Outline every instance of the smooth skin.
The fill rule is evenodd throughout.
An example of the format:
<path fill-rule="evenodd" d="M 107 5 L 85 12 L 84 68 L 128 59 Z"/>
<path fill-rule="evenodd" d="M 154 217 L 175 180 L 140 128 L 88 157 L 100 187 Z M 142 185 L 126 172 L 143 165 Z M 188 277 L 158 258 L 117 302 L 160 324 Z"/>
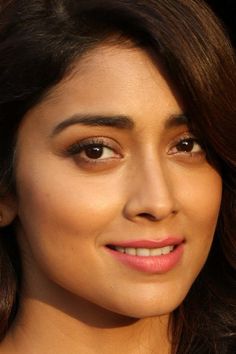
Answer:
<path fill-rule="evenodd" d="M 75 65 L 73 73 L 53 88 L 48 96 L 26 114 L 20 127 L 17 144 L 16 167 L 17 198 L 11 211 L 17 215 L 17 235 L 22 253 L 23 271 L 23 287 L 19 313 L 1 348 L 3 353 L 34 354 L 49 353 L 65 354 L 124 353 L 135 354 L 170 353 L 170 339 L 167 334 L 168 319 L 171 312 L 182 302 L 206 260 L 212 243 L 221 202 L 222 186 L 221 177 L 209 163 L 199 143 L 189 130 L 187 123 L 181 117 L 184 111 L 161 72 L 142 49 L 123 46 L 114 46 L 107 44 L 94 49 Z M 174 268 L 163 274 L 152 274 L 139 271 L 120 262 L 107 251 L 106 245 L 120 241 L 143 239 L 163 239 L 170 235 L 184 238 L 184 254 Z M 95 125 L 91 120 L 95 116 L 110 117 L 109 125 Z"/>

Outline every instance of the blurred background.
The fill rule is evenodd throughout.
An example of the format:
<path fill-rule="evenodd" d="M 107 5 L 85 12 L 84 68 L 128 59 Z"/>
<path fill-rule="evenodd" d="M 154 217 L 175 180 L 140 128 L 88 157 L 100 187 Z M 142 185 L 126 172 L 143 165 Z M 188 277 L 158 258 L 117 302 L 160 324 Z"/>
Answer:
<path fill-rule="evenodd" d="M 236 0 L 205 0 L 205 2 L 209 5 L 224 24 L 224 25 L 228 32 L 234 47 L 235 49 L 236 47 Z"/>

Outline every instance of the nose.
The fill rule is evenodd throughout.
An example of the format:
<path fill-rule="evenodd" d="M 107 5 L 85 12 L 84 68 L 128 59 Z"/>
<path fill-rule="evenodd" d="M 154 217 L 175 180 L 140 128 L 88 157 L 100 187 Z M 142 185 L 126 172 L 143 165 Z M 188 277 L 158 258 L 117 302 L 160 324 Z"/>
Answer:
<path fill-rule="evenodd" d="M 137 168 L 130 172 L 127 181 L 129 181 L 128 186 L 128 197 L 124 209 L 124 213 L 125 217 L 132 221 L 142 220 L 159 221 L 177 213 L 177 201 L 175 200 L 173 184 L 173 176 L 171 177 L 167 168 L 163 168 L 160 163 L 156 163 L 149 161 L 149 163 L 143 164 L 138 170 Z"/>

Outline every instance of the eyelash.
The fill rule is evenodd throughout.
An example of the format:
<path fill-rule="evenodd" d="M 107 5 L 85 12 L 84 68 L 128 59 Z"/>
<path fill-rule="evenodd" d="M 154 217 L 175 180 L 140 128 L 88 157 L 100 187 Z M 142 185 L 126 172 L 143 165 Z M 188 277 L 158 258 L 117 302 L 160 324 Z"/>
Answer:
<path fill-rule="evenodd" d="M 192 144 L 192 148 L 193 150 L 194 146 L 198 146 L 197 151 L 191 151 L 177 150 L 176 148 L 176 152 L 171 152 L 170 155 L 178 154 L 185 155 L 192 157 L 196 155 L 202 154 L 204 151 L 202 145 L 198 139 L 191 135 L 186 135 L 188 136 L 183 136 L 181 137 L 174 143 L 172 148 L 171 149 L 179 147 L 185 142 L 190 143 Z"/>
<path fill-rule="evenodd" d="M 114 160 L 123 156 L 118 152 L 117 146 L 115 147 L 115 143 L 111 144 L 108 139 L 104 138 L 96 137 L 94 138 L 88 139 L 77 142 L 69 146 L 65 151 L 67 156 L 77 156 L 80 158 L 80 162 L 91 164 L 105 163 L 109 160 Z M 204 151 L 199 141 L 195 137 L 191 135 L 187 135 L 178 139 L 172 146 L 170 150 L 169 155 L 179 155 L 189 157 L 191 158 L 196 157 L 203 153 Z M 185 142 L 192 144 L 192 150 L 194 147 L 194 145 L 199 146 L 198 151 L 187 151 L 181 150 L 183 151 L 177 149 L 178 145 L 179 147 Z M 86 150 L 90 147 L 93 149 L 98 148 L 97 153 L 98 151 L 98 156 L 93 158 L 88 156 L 84 157 L 79 156 L 82 152 L 86 153 Z M 108 148 L 113 156 L 101 159 L 101 156 L 104 155 L 104 149 Z M 176 151 L 172 152 L 174 148 Z M 96 150 L 92 151 L 96 153 Z"/>
<path fill-rule="evenodd" d="M 70 146 L 66 149 L 66 154 L 70 156 L 78 155 L 86 151 L 86 147 L 87 149 L 90 147 L 94 149 L 96 148 L 101 149 L 102 149 L 101 155 L 105 154 L 104 153 L 105 148 L 109 149 L 114 156 L 112 157 L 105 158 L 101 159 L 99 155 L 97 158 L 88 157 L 86 158 L 81 158 L 82 161 L 86 163 L 91 163 L 95 164 L 96 163 L 101 163 L 105 161 L 103 160 L 107 160 L 116 159 L 115 155 L 119 157 L 121 157 L 121 153 L 120 155 L 116 150 L 118 149 L 114 146 L 115 144 L 108 143 L 107 139 L 103 138 L 99 138 L 95 137 L 97 138 L 93 138 L 78 142 L 75 143 Z"/>

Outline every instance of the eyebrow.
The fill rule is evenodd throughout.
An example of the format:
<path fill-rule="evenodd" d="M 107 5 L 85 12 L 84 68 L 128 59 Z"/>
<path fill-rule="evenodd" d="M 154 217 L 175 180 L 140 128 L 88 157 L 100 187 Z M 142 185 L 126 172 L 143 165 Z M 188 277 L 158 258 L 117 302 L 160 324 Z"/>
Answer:
<path fill-rule="evenodd" d="M 190 123 L 190 121 L 188 117 L 183 113 L 179 113 L 181 114 L 174 114 L 172 115 L 165 121 L 164 128 L 167 129 L 173 128 L 184 125 L 189 125 Z"/>
<path fill-rule="evenodd" d="M 82 124 L 80 125 L 95 127 L 110 127 L 119 129 L 124 130 L 131 130 L 135 127 L 135 123 L 133 119 L 127 116 L 123 115 L 117 115 L 107 116 L 103 115 L 81 114 L 76 114 L 68 118 L 67 118 L 55 126 L 50 136 L 51 138 L 63 131 L 65 129 L 73 125 Z M 189 121 L 186 115 L 182 114 L 173 114 L 165 121 L 164 128 L 168 129 L 176 127 L 183 125 L 188 125 Z"/>
<path fill-rule="evenodd" d="M 126 129 L 130 130 L 134 128 L 134 122 L 130 117 L 123 115 L 106 116 L 102 115 L 94 115 L 88 114 L 86 115 L 76 114 L 72 116 L 59 123 L 53 130 L 51 136 L 52 137 L 58 134 L 63 130 L 72 125 L 80 124 L 86 126 L 98 127 L 102 126 L 111 127 L 119 129 Z"/>

